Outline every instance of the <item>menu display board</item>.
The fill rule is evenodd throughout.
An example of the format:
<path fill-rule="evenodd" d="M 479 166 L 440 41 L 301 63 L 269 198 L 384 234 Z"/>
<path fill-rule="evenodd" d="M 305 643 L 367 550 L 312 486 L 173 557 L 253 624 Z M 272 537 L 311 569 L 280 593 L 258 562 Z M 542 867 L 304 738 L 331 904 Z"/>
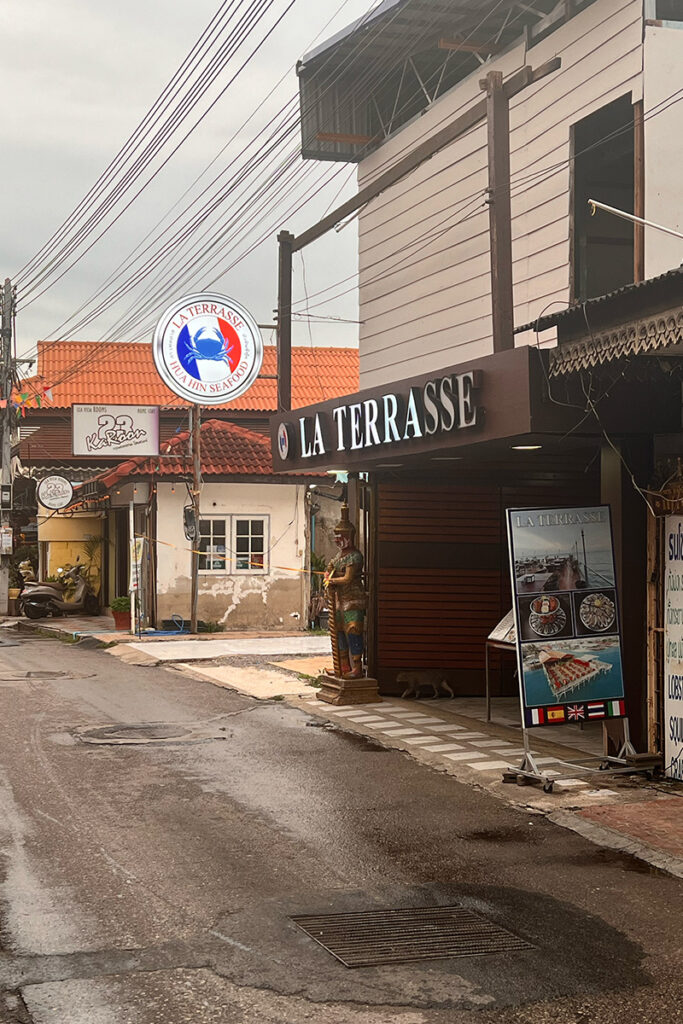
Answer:
<path fill-rule="evenodd" d="M 609 506 L 507 510 L 507 520 L 522 713 L 525 727 L 531 727 L 625 716 L 620 629 Z"/>

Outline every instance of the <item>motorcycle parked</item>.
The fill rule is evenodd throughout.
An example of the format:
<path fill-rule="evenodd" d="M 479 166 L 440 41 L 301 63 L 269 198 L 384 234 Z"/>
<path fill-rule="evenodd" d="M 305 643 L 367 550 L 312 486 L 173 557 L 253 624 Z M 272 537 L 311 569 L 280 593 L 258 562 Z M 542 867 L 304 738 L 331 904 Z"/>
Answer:
<path fill-rule="evenodd" d="M 58 616 L 73 614 L 98 615 L 100 610 L 98 599 L 86 577 L 82 575 L 83 566 L 78 563 L 63 573 L 59 581 L 51 582 L 24 580 L 24 587 L 19 599 L 20 612 L 30 619 L 39 619 L 49 615 Z"/>

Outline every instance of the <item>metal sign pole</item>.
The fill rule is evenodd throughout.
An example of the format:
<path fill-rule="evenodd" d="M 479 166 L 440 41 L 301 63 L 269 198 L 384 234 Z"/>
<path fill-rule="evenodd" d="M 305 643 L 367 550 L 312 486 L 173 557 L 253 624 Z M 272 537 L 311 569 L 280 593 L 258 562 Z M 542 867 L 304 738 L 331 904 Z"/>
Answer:
<path fill-rule="evenodd" d="M 192 503 L 195 534 L 192 543 L 191 568 L 191 633 L 196 634 L 198 630 L 198 592 L 199 556 L 198 552 L 201 476 L 201 408 L 198 404 L 191 408 L 192 427 L 191 432 L 191 441 L 193 470 Z"/>

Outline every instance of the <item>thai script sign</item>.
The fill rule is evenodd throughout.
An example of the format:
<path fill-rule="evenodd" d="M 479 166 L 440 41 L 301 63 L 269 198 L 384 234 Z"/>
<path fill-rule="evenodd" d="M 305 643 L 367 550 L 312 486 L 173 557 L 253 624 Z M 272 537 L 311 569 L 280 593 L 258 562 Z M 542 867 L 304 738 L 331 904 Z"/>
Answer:
<path fill-rule="evenodd" d="M 526 727 L 568 723 L 625 716 L 625 711 L 619 619 L 609 507 L 608 506 L 550 509 L 515 509 L 507 511 L 508 531 L 522 713 Z"/>
<path fill-rule="evenodd" d="M 157 406 L 99 405 L 74 404 L 72 408 L 72 451 L 75 456 L 152 456 L 159 454 L 159 410 Z"/>
<path fill-rule="evenodd" d="M 213 293 L 184 296 L 167 309 L 157 324 L 153 340 L 153 358 L 160 377 L 175 394 L 193 404 L 212 405 L 228 403 L 248 390 L 259 375 L 263 358 L 263 342 L 258 326 L 247 310 L 233 300 Z"/>
<path fill-rule="evenodd" d="M 666 774 L 670 777 L 683 781 L 683 516 L 668 516 L 665 520 L 664 635 L 664 682 L 663 743 Z"/>

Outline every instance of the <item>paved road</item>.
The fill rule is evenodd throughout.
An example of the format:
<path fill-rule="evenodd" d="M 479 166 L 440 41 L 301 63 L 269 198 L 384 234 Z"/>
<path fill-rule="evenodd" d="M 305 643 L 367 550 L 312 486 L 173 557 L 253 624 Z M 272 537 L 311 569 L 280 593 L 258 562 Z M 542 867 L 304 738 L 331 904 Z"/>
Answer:
<path fill-rule="evenodd" d="M 259 703 L 168 669 L 126 667 L 107 655 L 50 640 L 0 648 L 0 849 L 2 860 L 0 955 L 0 1020 L 28 1024 L 170 1024 L 216 1022 L 274 1024 L 461 1024 L 594 1024 L 682 1021 L 681 883 L 588 843 L 532 814 L 522 814 L 403 755 L 316 724 L 308 715 L 279 703 Z M 516 953 L 347 970 L 294 925 L 289 915 L 461 903 L 531 941 L 533 948 Z M 185 731 L 181 742 L 111 745 L 86 744 L 88 730 L 114 725 L 163 724 L 160 735 Z M 125 736 L 137 742 L 141 732 L 131 728 Z"/>

